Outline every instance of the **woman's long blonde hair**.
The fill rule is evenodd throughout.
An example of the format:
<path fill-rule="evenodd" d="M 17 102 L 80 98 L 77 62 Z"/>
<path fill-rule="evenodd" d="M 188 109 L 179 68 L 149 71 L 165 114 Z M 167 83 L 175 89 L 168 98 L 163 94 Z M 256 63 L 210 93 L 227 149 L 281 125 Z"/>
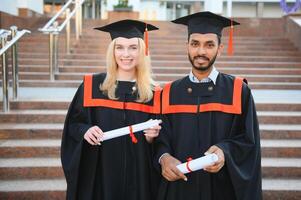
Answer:
<path fill-rule="evenodd" d="M 145 45 L 144 41 L 140 38 L 138 38 L 139 58 L 138 64 L 136 67 L 136 81 L 138 92 L 138 97 L 137 102 L 146 102 L 150 101 L 153 97 L 153 92 L 155 85 L 155 83 L 152 78 L 151 65 L 150 56 L 145 56 Z M 109 45 L 106 58 L 107 64 L 107 74 L 105 79 L 102 85 L 100 85 L 100 90 L 107 94 L 110 99 L 117 99 L 115 95 L 116 87 L 117 75 L 118 67 L 115 58 L 114 54 L 115 44 L 116 39 L 114 39 Z"/>

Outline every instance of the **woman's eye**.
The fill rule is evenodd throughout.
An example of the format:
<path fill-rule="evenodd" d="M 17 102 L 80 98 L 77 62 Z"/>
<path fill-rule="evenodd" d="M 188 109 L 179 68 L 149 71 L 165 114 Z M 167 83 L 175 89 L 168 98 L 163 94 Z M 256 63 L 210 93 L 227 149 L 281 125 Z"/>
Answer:
<path fill-rule="evenodd" d="M 138 48 L 135 46 L 130 47 L 131 50 L 136 50 Z"/>

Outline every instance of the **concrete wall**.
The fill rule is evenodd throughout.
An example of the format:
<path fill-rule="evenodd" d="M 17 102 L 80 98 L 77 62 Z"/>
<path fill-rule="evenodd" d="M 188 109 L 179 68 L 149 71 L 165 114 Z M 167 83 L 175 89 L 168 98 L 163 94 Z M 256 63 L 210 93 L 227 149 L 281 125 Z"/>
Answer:
<path fill-rule="evenodd" d="M 149 1 L 133 0 L 129 0 L 129 5 L 133 7 L 133 11 L 139 12 L 140 20 L 170 20 L 175 18 L 173 8 L 169 6 L 173 3 L 185 5 L 191 5 L 191 12 L 202 11 L 207 10 L 212 7 L 216 10 L 216 2 L 221 3 L 222 7 L 222 15 L 227 17 L 227 0 L 203 0 L 196 2 L 192 0 L 183 1 L 177 0 L 173 1 L 169 0 L 165 1 Z M 278 0 L 256 0 L 252 1 L 248 0 L 232 0 L 232 17 L 248 17 L 254 18 L 258 17 L 257 12 L 258 12 L 257 8 L 258 2 L 264 2 L 262 12 L 260 17 L 267 18 L 280 18 L 285 15 L 281 8 Z M 118 4 L 118 0 L 106 0 L 107 4 L 102 6 L 102 19 L 107 19 L 107 11 L 113 11 L 113 6 Z M 294 5 L 295 0 L 287 0 L 287 5 L 290 6 Z M 182 13 L 180 9 L 176 8 L 177 16 L 178 13 L 189 14 L 184 9 Z M 193 9 L 198 2 L 197 10 Z M 301 13 L 301 8 L 297 13 Z M 167 8 L 167 3 L 168 1 L 169 8 Z M 207 3 L 207 6 L 204 4 Z"/>
<path fill-rule="evenodd" d="M 255 3 L 252 3 L 244 2 L 242 3 L 233 3 L 232 6 L 232 16 L 235 17 L 256 17 L 256 7 Z M 227 13 L 226 6 L 224 6 L 224 15 L 225 17 Z"/>
<path fill-rule="evenodd" d="M 25 9 L 36 12 L 36 13 L 43 14 L 43 4 L 44 4 L 43 0 L 1 0 L 0 3 L 1 3 L 0 10 L 2 12 L 4 12 L 11 15 L 18 16 L 19 14 L 19 9 Z"/>
<path fill-rule="evenodd" d="M 9 26 L 15 25 L 19 28 L 17 29 L 22 29 L 37 30 L 38 26 L 41 24 L 45 24 L 48 20 L 48 18 L 42 17 L 21 17 L 13 15 L 8 14 L 0 11 L 0 29 L 8 29 L 11 27 Z"/>
<path fill-rule="evenodd" d="M 17 5 L 18 1 L 19 0 L 1 0 L 1 2 L 0 11 L 3 12 L 13 15 L 17 16 L 18 14 L 18 9 L 16 5 Z"/>
<path fill-rule="evenodd" d="M 156 1 L 146 1 L 142 2 L 139 0 L 128 0 L 128 5 L 133 7 L 133 11 L 135 12 L 139 12 L 139 19 L 142 20 L 166 20 L 167 11 L 166 10 L 166 3 L 164 3 Z M 109 11 L 113 11 L 114 5 L 118 5 L 118 0 L 111 0 L 106 3 L 107 4 L 102 4 L 101 9 L 101 19 L 108 19 L 108 13 Z"/>
<path fill-rule="evenodd" d="M 301 15 L 297 16 L 289 16 L 285 18 L 285 35 L 300 51 L 301 49 Z"/>
<path fill-rule="evenodd" d="M 233 10 L 232 11 L 232 16 L 235 17 L 257 17 L 257 13 L 256 8 L 257 10 L 257 4 L 253 2 L 234 2 L 232 5 Z M 280 6 L 279 2 L 265 2 L 264 5 L 263 9 L 263 13 L 262 17 L 267 18 L 279 18 L 285 15 Z M 227 5 L 228 4 L 224 3 L 223 14 L 225 17 L 227 14 Z M 290 3 L 287 3 L 288 6 L 292 6 L 294 4 Z M 300 13 L 301 13 L 301 9 L 297 12 Z"/>
<path fill-rule="evenodd" d="M 25 8 L 31 10 L 40 14 L 43 14 L 43 4 L 44 4 L 43 0 L 18 0 L 18 4 L 17 7 L 20 8 Z"/>
<path fill-rule="evenodd" d="M 234 20 L 236 20 L 242 24 L 238 26 L 235 26 L 234 31 L 234 37 L 237 36 L 251 36 L 272 37 L 278 37 L 280 38 L 285 36 L 285 20 L 282 18 L 234 18 Z M 225 28 L 223 32 L 223 35 L 228 35 L 229 28 Z"/>
<path fill-rule="evenodd" d="M 167 11 L 165 3 L 164 2 L 161 6 L 160 3 L 161 2 L 142 2 L 140 8 L 140 19 L 143 20 L 164 20 L 166 19 Z"/>

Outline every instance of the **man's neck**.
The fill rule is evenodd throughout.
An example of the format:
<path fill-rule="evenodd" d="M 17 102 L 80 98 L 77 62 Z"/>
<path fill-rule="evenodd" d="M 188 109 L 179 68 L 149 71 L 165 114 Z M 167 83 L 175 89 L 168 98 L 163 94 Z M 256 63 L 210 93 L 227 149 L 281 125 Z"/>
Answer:
<path fill-rule="evenodd" d="M 192 68 L 192 72 L 195 77 L 199 80 L 201 80 L 208 77 L 210 74 L 213 68 L 214 67 L 210 67 L 208 70 L 204 71 L 197 70 L 194 68 Z"/>

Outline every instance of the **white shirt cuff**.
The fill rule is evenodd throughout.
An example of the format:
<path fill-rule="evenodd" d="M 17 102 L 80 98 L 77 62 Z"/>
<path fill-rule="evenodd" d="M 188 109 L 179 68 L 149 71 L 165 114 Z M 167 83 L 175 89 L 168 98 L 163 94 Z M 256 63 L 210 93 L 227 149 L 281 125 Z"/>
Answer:
<path fill-rule="evenodd" d="M 159 158 L 158 163 L 159 161 L 159 165 L 162 158 L 164 155 L 168 154 L 170 153 L 163 153 Z"/>

